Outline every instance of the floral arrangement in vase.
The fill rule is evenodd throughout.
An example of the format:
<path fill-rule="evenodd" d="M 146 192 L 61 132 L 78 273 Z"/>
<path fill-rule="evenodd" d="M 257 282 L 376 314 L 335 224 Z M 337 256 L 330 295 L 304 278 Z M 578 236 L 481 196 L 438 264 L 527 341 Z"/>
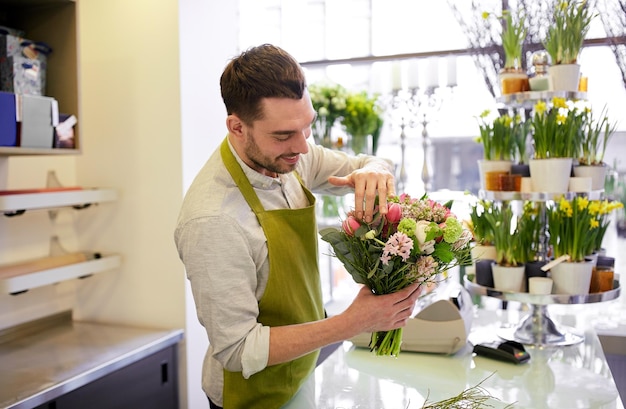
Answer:
<path fill-rule="evenodd" d="M 468 265 L 471 261 L 471 250 L 469 245 L 472 235 L 462 224 L 450 210 L 451 203 L 441 204 L 424 196 L 418 200 L 405 194 L 388 198 L 388 214 L 384 216 L 377 212 L 372 222 L 368 223 L 358 219 L 350 212 L 340 228 L 327 228 L 320 231 L 321 238 L 330 244 L 334 253 L 357 283 L 364 284 L 375 294 L 387 294 L 396 292 L 415 282 L 421 285 L 437 282 L 444 272 L 457 265 Z M 402 328 L 389 331 L 372 333 L 370 345 L 370 349 L 378 355 L 386 355 L 397 356 L 401 351 Z"/>
<path fill-rule="evenodd" d="M 308 86 L 309 93 L 313 107 L 318 114 L 312 127 L 312 133 L 316 143 L 329 147 L 332 145 L 331 135 L 331 131 L 337 122 L 345 115 L 347 102 L 348 92 L 344 87 L 338 84 L 327 83 L 323 84 L 312 84 Z"/>
<path fill-rule="evenodd" d="M 355 154 L 364 153 L 371 154 L 375 154 L 377 148 L 378 140 L 383 123 L 383 111 L 378 101 L 378 95 L 371 96 L 365 91 L 347 93 L 345 112 L 341 119 L 341 123 L 351 138 L 350 144 Z M 371 136 L 371 146 L 369 146 L 368 140 Z"/>

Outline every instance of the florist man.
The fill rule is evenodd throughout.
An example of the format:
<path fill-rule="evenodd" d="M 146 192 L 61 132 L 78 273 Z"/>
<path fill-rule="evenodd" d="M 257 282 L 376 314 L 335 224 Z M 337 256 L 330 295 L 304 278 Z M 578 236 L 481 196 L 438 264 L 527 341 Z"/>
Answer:
<path fill-rule="evenodd" d="M 388 162 L 369 156 L 352 157 L 314 144 L 310 135 L 316 115 L 309 96 L 303 71 L 295 59 L 277 46 L 263 45 L 248 50 L 232 60 L 225 68 L 220 83 L 227 114 L 226 123 L 228 135 L 200 171 L 186 194 L 175 232 L 175 241 L 191 285 L 199 319 L 206 330 L 210 344 L 204 360 L 202 385 L 212 408 L 279 408 L 291 399 L 315 366 L 320 348 L 365 332 L 389 330 L 405 326 L 419 293 L 414 285 L 393 295 L 374 295 L 364 287 L 344 313 L 325 319 L 318 268 L 317 231 L 313 191 L 338 194 L 354 190 L 356 215 L 371 221 L 376 194 L 381 196 L 380 212 L 387 213 L 386 197 L 394 193 L 394 180 Z"/>

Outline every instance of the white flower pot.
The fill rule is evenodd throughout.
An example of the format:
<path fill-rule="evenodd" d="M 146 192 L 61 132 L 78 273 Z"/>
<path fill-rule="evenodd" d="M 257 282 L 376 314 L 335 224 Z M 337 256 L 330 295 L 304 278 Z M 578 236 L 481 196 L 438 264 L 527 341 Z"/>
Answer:
<path fill-rule="evenodd" d="M 591 165 L 582 165 L 574 166 L 573 172 L 576 177 L 587 177 L 591 178 L 591 190 L 600 190 L 604 189 L 606 173 L 606 167 L 604 164 L 595 166 Z"/>
<path fill-rule="evenodd" d="M 525 265 L 512 267 L 501 266 L 496 263 L 492 264 L 492 270 L 495 289 L 500 291 L 517 292 L 524 292 L 525 282 Z"/>
<path fill-rule="evenodd" d="M 592 272 L 594 264 L 593 261 L 586 261 L 584 262 L 562 262 L 551 268 L 550 274 L 554 284 L 554 294 L 582 295 L 589 294 Z"/>
<path fill-rule="evenodd" d="M 545 159 L 530 159 L 529 163 L 531 176 L 532 188 L 533 192 L 554 193 L 564 193 L 568 191 L 570 177 L 572 169 L 572 158 L 549 158 Z"/>
<path fill-rule="evenodd" d="M 550 76 L 553 90 L 556 91 L 568 91 L 575 92 L 579 90 L 580 70 L 580 64 L 559 64 L 548 67 L 548 72 Z"/>
<path fill-rule="evenodd" d="M 568 188 L 570 192 L 589 193 L 592 189 L 592 177 L 585 177 L 573 176 L 575 177 L 570 177 L 569 182 Z"/>
<path fill-rule="evenodd" d="M 496 260 L 496 253 L 495 246 L 491 245 L 482 245 L 478 244 L 471 248 L 471 255 L 472 259 L 476 261 L 481 260 Z"/>

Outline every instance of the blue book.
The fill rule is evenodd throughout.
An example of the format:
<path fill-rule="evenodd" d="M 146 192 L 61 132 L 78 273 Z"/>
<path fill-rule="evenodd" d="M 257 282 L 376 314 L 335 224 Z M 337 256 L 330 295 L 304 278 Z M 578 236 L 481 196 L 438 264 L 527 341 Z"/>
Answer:
<path fill-rule="evenodd" d="M 16 101 L 15 94 L 0 91 L 0 146 L 16 146 L 17 142 L 16 106 Z"/>

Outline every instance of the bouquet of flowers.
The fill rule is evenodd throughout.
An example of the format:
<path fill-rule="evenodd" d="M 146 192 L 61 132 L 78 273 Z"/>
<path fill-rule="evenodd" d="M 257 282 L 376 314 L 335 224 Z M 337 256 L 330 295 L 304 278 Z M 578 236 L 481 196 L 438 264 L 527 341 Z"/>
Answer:
<path fill-rule="evenodd" d="M 359 220 L 350 212 L 340 228 L 327 228 L 320 231 L 321 238 L 330 244 L 336 257 L 340 260 L 356 282 L 366 285 L 373 293 L 378 295 L 396 292 L 417 281 L 422 285 L 436 282 L 441 273 L 457 265 L 466 265 L 471 263 L 470 242 L 473 234 L 450 212 L 451 202 L 440 204 L 424 196 L 420 199 L 415 199 L 406 194 L 388 198 L 388 213 L 383 217 L 378 211 L 370 224 Z M 402 336 L 402 328 L 393 330 L 373 333 L 369 348 L 378 355 L 386 355 L 397 356 L 400 351 Z"/>

